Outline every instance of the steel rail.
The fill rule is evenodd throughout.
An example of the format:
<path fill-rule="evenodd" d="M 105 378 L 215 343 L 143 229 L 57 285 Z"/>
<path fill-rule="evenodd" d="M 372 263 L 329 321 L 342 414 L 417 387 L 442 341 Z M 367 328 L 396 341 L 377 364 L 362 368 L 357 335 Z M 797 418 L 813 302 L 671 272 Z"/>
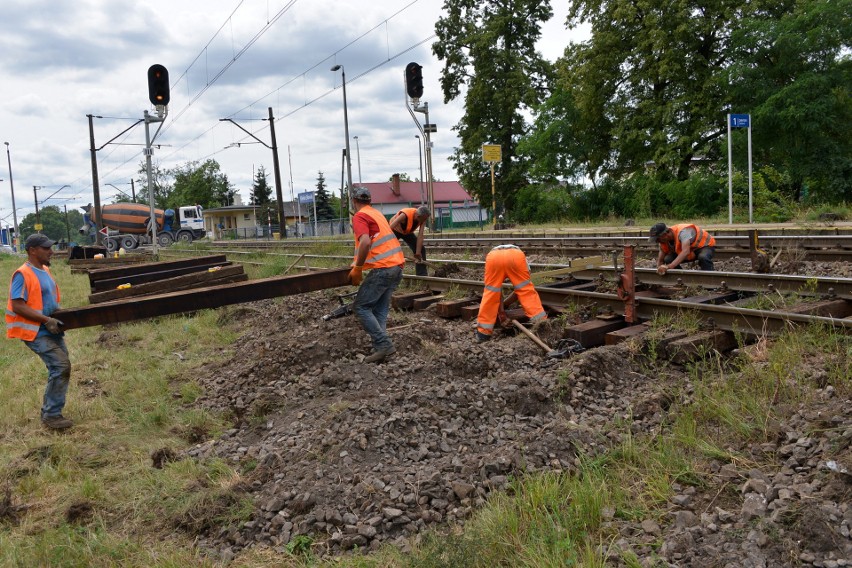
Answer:
<path fill-rule="evenodd" d="M 789 275 L 690 270 L 672 270 L 661 276 L 654 269 L 636 268 L 635 272 L 640 283 L 651 285 L 670 286 L 676 285 L 695 286 L 711 289 L 726 289 L 740 291 L 798 293 L 811 296 L 816 295 L 852 300 L 852 278 L 827 277 L 823 276 L 816 277 Z M 593 280 L 602 274 L 606 275 L 614 279 L 618 271 L 612 266 L 577 271 L 571 275 L 580 280 Z"/>
<path fill-rule="evenodd" d="M 775 311 L 750 309 L 727 305 L 700 304 L 673 300 L 650 298 L 637 298 L 636 313 L 640 319 L 649 320 L 660 315 L 675 316 L 684 312 L 698 313 L 704 321 L 719 329 L 734 331 L 758 335 L 770 333 L 778 333 L 791 328 L 794 324 L 821 325 L 852 331 L 852 320 Z M 624 302 L 614 294 L 543 287 L 535 287 L 543 303 L 559 306 L 564 305 L 568 302 L 595 305 L 617 314 L 624 315 Z M 459 289 L 481 294 L 484 285 L 480 281 L 445 279 L 441 278 L 404 275 L 404 280 L 424 284 L 433 290 L 444 291 Z M 511 285 L 506 284 L 503 289 L 512 291 Z"/>

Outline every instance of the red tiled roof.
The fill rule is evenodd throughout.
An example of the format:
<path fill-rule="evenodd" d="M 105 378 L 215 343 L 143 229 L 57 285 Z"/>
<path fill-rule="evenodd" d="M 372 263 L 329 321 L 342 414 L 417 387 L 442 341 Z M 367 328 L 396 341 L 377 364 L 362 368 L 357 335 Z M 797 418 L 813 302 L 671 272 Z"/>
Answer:
<path fill-rule="evenodd" d="M 367 187 L 370 191 L 373 204 L 410 204 L 419 205 L 421 201 L 421 182 L 400 182 L 400 195 L 395 195 L 392 190 L 392 181 L 377 183 L 362 183 L 357 185 Z M 446 204 L 451 201 L 455 204 L 476 201 L 458 182 L 441 182 L 435 181 L 433 185 L 435 205 Z M 427 185 L 424 181 L 423 186 L 424 196 L 428 189 Z"/>

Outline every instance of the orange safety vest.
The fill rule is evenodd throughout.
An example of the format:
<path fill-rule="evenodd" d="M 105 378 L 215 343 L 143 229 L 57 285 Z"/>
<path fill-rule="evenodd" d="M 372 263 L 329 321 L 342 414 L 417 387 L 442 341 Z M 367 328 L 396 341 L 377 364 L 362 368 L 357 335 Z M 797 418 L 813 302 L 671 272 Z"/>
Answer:
<path fill-rule="evenodd" d="M 412 233 L 419 225 L 419 223 L 416 227 L 415 222 L 417 209 L 413 208 L 404 208 L 399 211 L 399 213 L 403 213 L 406 217 L 406 222 L 404 227 L 396 230 L 401 234 L 407 234 Z"/>
<path fill-rule="evenodd" d="M 357 213 L 364 213 L 376 222 L 379 228 L 379 233 L 371 237 L 372 243 L 364 264 L 366 269 L 385 268 L 404 264 L 405 260 L 400 243 L 393 233 L 386 218 L 377 210 L 371 206 L 365 206 Z M 358 236 L 355 237 L 356 252 L 355 258 L 357 261 Z"/>
<path fill-rule="evenodd" d="M 694 260 L 695 256 L 694 251 L 708 246 L 714 247 L 716 244 L 715 238 L 706 231 L 693 224 L 680 224 L 669 227 L 673 232 L 674 236 L 674 251 L 676 255 L 680 255 L 683 249 L 682 244 L 679 238 L 679 234 L 683 229 L 690 228 L 695 229 L 696 235 L 690 245 L 690 252 L 686 260 Z M 659 246 L 666 255 L 672 253 L 672 248 L 670 244 L 666 242 L 659 242 Z"/>
<path fill-rule="evenodd" d="M 13 312 L 11 293 L 7 303 L 5 316 L 7 331 L 7 338 L 17 338 L 26 341 L 31 341 L 35 339 L 41 326 L 40 322 L 28 319 Z M 15 272 L 23 274 L 24 280 L 24 286 L 27 292 L 27 305 L 42 314 L 43 306 L 42 292 L 38 277 L 32 267 L 28 264 L 24 264 Z M 56 285 L 57 303 L 61 300 L 61 296 L 58 285 Z M 49 269 L 45 267 L 44 269 L 52 279 Z"/>

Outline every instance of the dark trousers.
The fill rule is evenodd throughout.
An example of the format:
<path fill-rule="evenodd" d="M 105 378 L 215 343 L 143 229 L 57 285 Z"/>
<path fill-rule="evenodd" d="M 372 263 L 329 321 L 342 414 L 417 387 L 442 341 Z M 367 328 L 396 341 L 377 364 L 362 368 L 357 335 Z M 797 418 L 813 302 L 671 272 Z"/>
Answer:
<path fill-rule="evenodd" d="M 708 271 L 714 271 L 713 257 L 714 255 L 715 247 L 703 247 L 694 251 L 695 256 L 695 260 L 687 260 L 683 262 L 690 262 L 697 261 L 701 270 Z M 671 253 L 665 256 L 664 262 L 668 264 L 675 260 L 677 255 L 675 253 Z"/>
<path fill-rule="evenodd" d="M 394 235 L 400 240 L 405 242 L 414 254 L 416 254 L 416 249 L 417 237 L 414 233 L 402 234 L 394 231 Z M 427 266 L 423 263 L 415 263 L 415 274 L 418 276 L 428 276 Z M 426 252 L 426 248 L 424 245 L 421 249 L 421 257 L 423 261 L 427 261 Z"/>

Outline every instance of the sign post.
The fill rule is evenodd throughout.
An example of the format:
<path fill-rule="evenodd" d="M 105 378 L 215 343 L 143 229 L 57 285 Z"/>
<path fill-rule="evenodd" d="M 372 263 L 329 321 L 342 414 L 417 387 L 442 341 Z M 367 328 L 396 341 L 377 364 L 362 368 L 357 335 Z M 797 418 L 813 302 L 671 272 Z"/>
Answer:
<path fill-rule="evenodd" d="M 306 192 L 302 192 L 298 194 L 298 200 L 300 204 L 308 204 L 313 203 L 314 215 L 314 235 L 316 238 L 318 232 L 317 221 L 316 201 L 314 196 L 316 192 L 308 191 Z"/>
<path fill-rule="evenodd" d="M 482 144 L 482 160 L 490 165 L 492 197 L 493 228 L 497 231 L 496 191 L 495 180 L 495 164 L 501 161 L 501 145 L 486 144 Z"/>
<path fill-rule="evenodd" d="M 752 152 L 751 129 L 750 114 L 727 114 L 728 142 L 728 170 L 729 224 L 733 224 L 732 176 L 732 153 L 731 128 L 747 128 L 748 174 L 749 214 L 749 223 L 753 223 L 753 201 L 752 178 Z"/>

